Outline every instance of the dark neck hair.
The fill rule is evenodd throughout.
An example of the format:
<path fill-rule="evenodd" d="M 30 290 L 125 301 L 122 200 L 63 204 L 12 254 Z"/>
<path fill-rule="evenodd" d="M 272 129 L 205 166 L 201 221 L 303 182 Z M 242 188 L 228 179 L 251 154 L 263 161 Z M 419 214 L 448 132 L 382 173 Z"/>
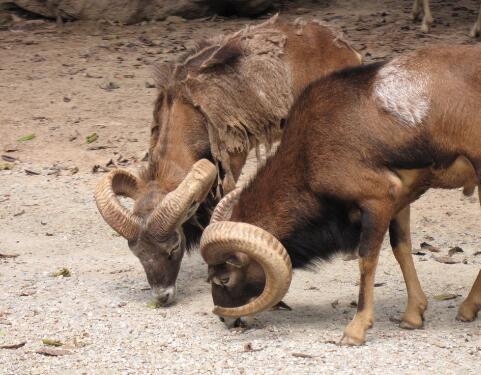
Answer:
<path fill-rule="evenodd" d="M 340 201 L 331 197 L 322 196 L 317 198 L 319 203 L 319 210 L 316 214 L 306 217 L 300 217 L 296 218 L 296 223 L 291 229 L 288 235 L 280 239 L 280 241 L 286 249 L 290 257 L 294 268 L 308 268 L 317 260 L 328 260 L 338 253 L 352 253 L 357 249 L 360 238 L 360 222 L 353 222 L 348 215 L 353 206 L 351 204 Z"/>
<path fill-rule="evenodd" d="M 196 212 L 193 217 L 182 225 L 183 230 L 186 240 L 186 247 L 188 251 L 195 247 L 199 242 L 204 228 L 209 224 L 212 213 L 218 201 L 215 197 L 215 192 L 216 191 L 212 190 L 205 201 L 201 203 L 201 204 Z"/>

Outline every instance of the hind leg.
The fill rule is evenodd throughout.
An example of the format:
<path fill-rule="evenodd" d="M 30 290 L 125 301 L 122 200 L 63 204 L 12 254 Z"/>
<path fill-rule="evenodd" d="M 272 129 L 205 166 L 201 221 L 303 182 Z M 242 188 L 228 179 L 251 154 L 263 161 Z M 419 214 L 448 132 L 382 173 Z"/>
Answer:
<path fill-rule="evenodd" d="M 468 296 L 459 308 L 457 316 L 457 320 L 467 322 L 472 321 L 476 318 L 477 314 L 481 309 L 481 270 L 477 278 L 474 283 L 470 292 Z M 481 205 L 481 159 L 477 159 L 477 160 L 473 165 L 475 169 L 479 183 L 478 190 L 479 197 Z"/>
<path fill-rule="evenodd" d="M 401 268 L 407 289 L 408 299 L 407 306 L 400 323 L 400 327 L 406 329 L 417 329 L 423 327 L 424 313 L 427 307 L 427 299 L 422 289 L 414 264 L 412 254 L 412 247 L 410 233 L 410 207 L 407 206 L 392 220 L 389 227 L 390 241 L 395 257 Z"/>
<path fill-rule="evenodd" d="M 460 305 L 456 319 L 460 321 L 467 322 L 473 321 L 476 318 L 477 314 L 481 309 L 481 270 L 468 296 L 462 304 Z"/>
<path fill-rule="evenodd" d="M 470 33 L 470 36 L 474 38 L 475 37 L 479 36 L 479 35 L 481 31 L 481 8 L 478 15 L 478 18 L 476 22 L 473 26 Z"/>

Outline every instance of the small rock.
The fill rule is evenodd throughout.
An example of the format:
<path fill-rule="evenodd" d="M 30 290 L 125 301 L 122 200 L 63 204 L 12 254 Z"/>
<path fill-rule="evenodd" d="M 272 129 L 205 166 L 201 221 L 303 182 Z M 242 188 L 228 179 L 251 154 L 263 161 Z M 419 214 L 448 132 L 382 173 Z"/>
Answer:
<path fill-rule="evenodd" d="M 173 24 L 179 23 L 183 23 L 187 21 L 183 17 L 175 16 L 169 16 L 165 19 L 165 23 L 168 24 L 174 23 Z"/>

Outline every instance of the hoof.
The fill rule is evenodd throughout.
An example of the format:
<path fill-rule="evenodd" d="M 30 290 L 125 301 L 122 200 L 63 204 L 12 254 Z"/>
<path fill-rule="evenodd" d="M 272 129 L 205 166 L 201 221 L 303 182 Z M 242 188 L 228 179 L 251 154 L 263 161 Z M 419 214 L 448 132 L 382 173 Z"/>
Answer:
<path fill-rule="evenodd" d="M 456 320 L 462 322 L 471 322 L 475 320 L 477 316 L 477 313 L 470 311 L 462 310 L 460 309 L 456 317 Z"/>
<path fill-rule="evenodd" d="M 464 187 L 463 190 L 463 195 L 469 197 L 467 196 L 472 196 L 474 194 L 475 190 L 476 187 L 474 186 L 467 186 L 469 187 Z"/>
<path fill-rule="evenodd" d="M 475 28 L 473 28 L 470 32 L 470 34 L 469 32 L 470 37 L 475 38 L 479 36 L 480 34 L 480 30 L 478 30 Z"/>
<path fill-rule="evenodd" d="M 345 334 L 344 334 L 339 344 L 339 345 L 344 346 L 360 346 L 364 344 L 365 343 L 365 339 L 363 338 L 358 338 L 349 336 Z"/>
<path fill-rule="evenodd" d="M 254 321 L 255 320 L 251 317 L 230 318 L 228 317 L 219 317 L 220 321 L 223 322 L 227 329 L 237 329 L 244 330 L 248 329 L 253 325 Z"/>
<path fill-rule="evenodd" d="M 422 319 L 421 322 L 411 322 L 404 320 L 403 320 L 399 323 L 399 327 L 403 329 L 409 330 L 422 329 L 424 326 Z"/>
<path fill-rule="evenodd" d="M 423 24 L 421 27 L 421 31 L 424 33 L 429 33 L 430 29 L 430 26 L 427 24 Z"/>

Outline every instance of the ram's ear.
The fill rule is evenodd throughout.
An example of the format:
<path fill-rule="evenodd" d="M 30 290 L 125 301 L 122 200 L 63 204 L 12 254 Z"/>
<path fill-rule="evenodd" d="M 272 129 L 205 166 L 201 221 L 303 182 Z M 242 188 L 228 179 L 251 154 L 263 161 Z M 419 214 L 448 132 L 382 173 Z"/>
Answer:
<path fill-rule="evenodd" d="M 235 61 L 242 56 L 243 52 L 241 41 L 238 38 L 230 40 L 216 49 L 200 66 L 200 70 L 206 70 L 212 68 L 216 66 L 225 65 L 229 64 Z"/>
<path fill-rule="evenodd" d="M 161 92 L 166 89 L 172 76 L 173 72 L 173 62 L 167 62 L 165 63 L 155 64 L 153 68 L 153 72 L 155 84 L 157 89 Z"/>
<path fill-rule="evenodd" d="M 238 252 L 227 259 L 226 264 L 240 269 L 245 267 L 250 263 L 250 259 L 246 254 Z"/>

